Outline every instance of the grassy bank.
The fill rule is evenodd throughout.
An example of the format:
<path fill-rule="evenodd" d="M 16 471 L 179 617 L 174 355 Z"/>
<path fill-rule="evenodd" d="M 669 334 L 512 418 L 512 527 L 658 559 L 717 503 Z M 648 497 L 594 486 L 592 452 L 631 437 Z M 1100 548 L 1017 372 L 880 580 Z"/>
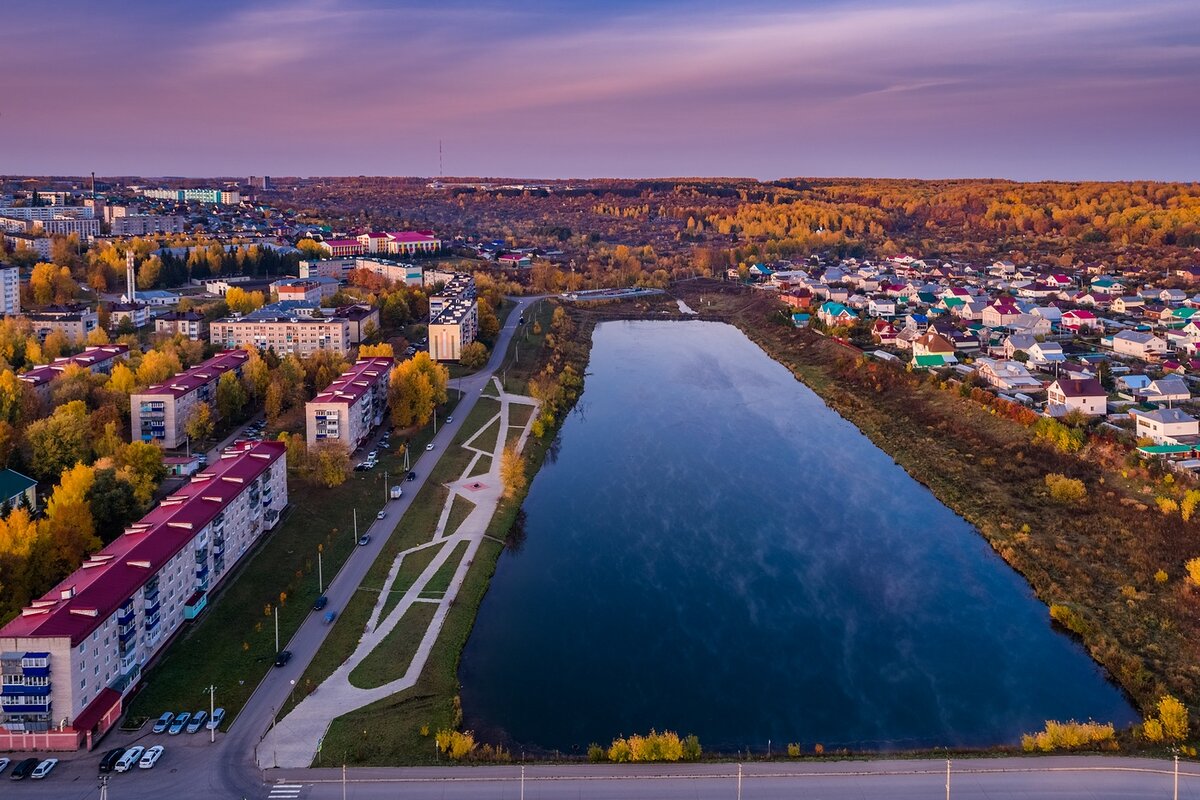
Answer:
<path fill-rule="evenodd" d="M 858 353 L 826 338 L 780 324 L 777 303 L 768 296 L 711 283 L 679 287 L 684 297 L 707 317 L 734 324 L 817 393 L 947 505 L 975 526 L 995 550 L 1027 579 L 1041 601 L 1070 609 L 1070 628 L 1143 711 L 1150 709 L 1165 691 L 1177 695 L 1195 710 L 1200 694 L 1200 618 L 1197 592 L 1186 582 L 1183 561 L 1197 553 L 1187 542 L 1197 525 L 1161 515 L 1144 494 L 1132 498 L 1123 489 L 1122 475 L 1099 466 L 1100 456 L 1086 450 L 1080 455 L 1062 453 L 1033 439 L 1031 430 L 935 382 L 885 365 L 861 361 Z M 1049 472 L 1082 480 L 1088 492 L 1085 502 L 1065 505 L 1051 501 L 1044 480 Z"/>
<path fill-rule="evenodd" d="M 309 613 L 318 594 L 318 546 L 322 547 L 323 574 L 327 583 L 354 549 L 353 509 L 357 508 L 363 526 L 385 502 L 384 471 L 396 477 L 402 473 L 402 457 L 394 451 L 381 451 L 377 470 L 352 473 L 345 483 L 335 488 L 315 487 L 289 479 L 289 505 L 279 526 L 265 537 L 255 551 L 247 555 L 223 583 L 198 621 L 184 626 L 177 640 L 168 647 L 163 657 L 147 672 L 139 691 L 128 704 L 125 727 L 135 727 L 167 710 L 194 710 L 205 706 L 209 684 L 217 686 L 217 704 L 227 708 L 227 721 L 234 718 L 273 663 L 276 650 L 272 610 L 278 607 L 280 648 L 284 646 Z M 411 446 L 418 451 L 433 435 L 429 426 L 414 434 Z M 449 413 L 453 400 L 441 413 Z"/>

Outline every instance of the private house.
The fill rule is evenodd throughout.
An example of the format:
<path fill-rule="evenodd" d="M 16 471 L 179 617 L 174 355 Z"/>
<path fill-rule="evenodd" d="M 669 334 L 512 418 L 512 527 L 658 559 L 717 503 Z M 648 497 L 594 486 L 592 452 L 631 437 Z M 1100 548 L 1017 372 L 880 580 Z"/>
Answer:
<path fill-rule="evenodd" d="M 1118 279 L 1106 276 L 1102 276 L 1096 278 L 1091 281 L 1090 286 L 1092 292 L 1105 295 L 1112 297 L 1118 297 L 1124 294 L 1126 288 L 1125 284 Z"/>
<path fill-rule="evenodd" d="M 1115 313 L 1130 314 L 1139 313 L 1145 306 L 1145 300 L 1139 296 L 1119 296 L 1112 301 L 1111 308 Z"/>
<path fill-rule="evenodd" d="M 1052 324 L 1050 320 L 1037 315 L 1024 313 L 1009 322 L 1007 327 L 1011 332 L 1028 334 L 1035 336 L 1048 336 L 1052 330 Z"/>
<path fill-rule="evenodd" d="M 896 315 L 896 301 L 890 297 L 876 296 L 869 300 L 867 308 L 868 314 L 873 317 L 879 317 L 890 318 Z"/>
<path fill-rule="evenodd" d="M 1094 330 L 1100 327 L 1099 320 L 1097 316 L 1092 312 L 1087 310 L 1072 310 L 1062 313 L 1059 324 L 1063 328 L 1074 332 L 1078 332 L 1082 329 Z"/>
<path fill-rule="evenodd" d="M 1136 391 L 1135 396 L 1142 401 L 1162 404 L 1184 402 L 1190 400 L 1190 393 L 1186 381 L 1178 375 L 1169 375 L 1153 381 L 1143 388 Z"/>
<path fill-rule="evenodd" d="M 1150 439 L 1156 444 L 1179 445 L 1184 444 L 1193 445 L 1200 442 L 1200 421 L 1177 408 L 1169 408 L 1146 412 L 1134 410 L 1130 413 L 1136 420 L 1136 434 L 1139 439 Z"/>
<path fill-rule="evenodd" d="M 1005 358 L 1011 360 L 1015 359 L 1017 353 L 1024 353 L 1028 356 L 1032 347 L 1038 343 L 1034 335 L 1021 333 L 1023 334 L 1012 334 L 1005 339 L 1004 346 L 1004 354 Z"/>
<path fill-rule="evenodd" d="M 981 320 L 985 326 L 994 328 L 1007 326 L 1014 320 L 1021 316 L 1023 312 L 1012 298 L 1000 298 L 987 305 L 982 312 Z"/>
<path fill-rule="evenodd" d="M 948 338 L 935 331 L 927 331 L 926 333 L 912 340 L 912 346 L 914 361 L 923 356 L 935 356 L 940 358 L 942 363 L 957 363 L 955 344 Z"/>
<path fill-rule="evenodd" d="M 871 332 L 873 340 L 877 343 L 884 346 L 892 346 L 896 344 L 898 332 L 894 325 L 884 319 L 878 319 L 872 326 Z"/>
<path fill-rule="evenodd" d="M 817 316 L 827 327 L 836 327 L 844 325 L 853 324 L 858 318 L 856 313 L 839 302 L 827 301 L 818 308 Z"/>
<path fill-rule="evenodd" d="M 1172 306 L 1177 305 L 1181 305 L 1187 301 L 1188 297 L 1186 293 L 1181 289 L 1162 289 L 1158 294 L 1159 301 L 1166 305 Z"/>
<path fill-rule="evenodd" d="M 1152 360 L 1167 352 L 1167 345 L 1165 341 L 1149 333 L 1125 330 L 1115 334 L 1111 339 L 1113 350 L 1118 354 L 1146 360 Z"/>
<path fill-rule="evenodd" d="M 1057 379 L 1047 387 L 1047 404 L 1045 412 L 1047 416 L 1061 417 L 1072 411 L 1077 411 L 1092 416 L 1105 415 L 1107 408 L 1107 394 L 1098 380 L 1091 378 L 1086 379 Z"/>
<path fill-rule="evenodd" d="M 1067 359 L 1060 343 L 1056 342 L 1035 342 L 1027 351 L 1030 363 L 1036 366 L 1043 366 L 1056 363 L 1063 363 Z"/>
<path fill-rule="evenodd" d="M 794 309 L 805 310 L 811 308 L 813 301 L 813 294 L 808 288 L 802 287 L 781 291 L 779 296 L 781 301 Z"/>
<path fill-rule="evenodd" d="M 977 367 L 977 374 L 990 385 L 1002 391 L 1016 391 L 1020 392 L 1039 391 L 1043 388 L 1042 383 L 1031 375 L 1025 367 L 1018 362 L 1009 360 L 996 360 L 988 358 L 981 358 L 976 361 Z"/>

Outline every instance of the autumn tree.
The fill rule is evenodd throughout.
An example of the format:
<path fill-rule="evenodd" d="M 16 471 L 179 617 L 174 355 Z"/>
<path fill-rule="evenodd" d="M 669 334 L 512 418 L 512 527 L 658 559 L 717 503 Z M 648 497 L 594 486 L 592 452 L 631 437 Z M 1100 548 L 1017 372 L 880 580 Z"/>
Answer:
<path fill-rule="evenodd" d="M 480 337 L 490 342 L 494 342 L 500 330 L 500 323 L 492 305 L 487 298 L 481 298 L 477 301 L 478 307 L 478 315 L 479 333 Z"/>
<path fill-rule="evenodd" d="M 185 432 L 190 439 L 197 442 L 206 440 L 212 436 L 214 429 L 211 408 L 207 403 L 197 403 L 185 423 Z"/>
<path fill-rule="evenodd" d="M 394 357 L 394 352 L 392 344 L 386 342 L 375 344 L 361 344 L 358 353 L 358 358 L 379 357 Z"/>
<path fill-rule="evenodd" d="M 327 440 L 318 443 L 308 450 L 309 469 L 313 481 L 320 485 L 331 488 L 343 484 L 351 472 L 350 450 L 343 442 Z"/>
<path fill-rule="evenodd" d="M 73 401 L 57 408 L 49 417 L 31 422 L 25 429 L 27 459 L 34 476 L 42 480 L 47 480 L 59 475 L 76 463 L 89 461 L 92 452 L 90 423 L 86 407 L 81 401 Z"/>
<path fill-rule="evenodd" d="M 462 349 L 460 356 L 460 364 L 471 369 L 477 369 L 483 366 L 487 363 L 488 355 L 488 349 L 480 340 L 466 344 Z"/>
<path fill-rule="evenodd" d="M 246 404 L 246 393 L 238 377 L 233 371 L 223 373 L 218 380 L 216 392 L 216 401 L 218 413 L 221 419 L 227 422 L 239 419 Z"/>
<path fill-rule="evenodd" d="M 500 472 L 505 497 L 510 498 L 516 497 L 523 493 L 527 485 L 526 465 L 515 444 L 506 446 L 502 452 Z"/>
<path fill-rule="evenodd" d="M 315 240 L 311 238 L 301 238 L 295 245 L 305 259 L 314 260 L 318 260 L 326 257 L 327 253 L 321 245 Z"/>
<path fill-rule="evenodd" d="M 36 522 L 31 519 L 30 513 L 27 509 L 19 507 L 10 512 L 7 516 L 0 518 L 0 556 L 7 556 L 21 558 L 28 556 L 39 533 Z"/>
<path fill-rule="evenodd" d="M 151 503 L 155 491 L 167 473 L 163 460 L 162 450 L 148 442 L 134 441 L 120 449 L 114 459 L 118 472 L 118 476 L 130 484 L 139 503 L 146 507 Z"/>
<path fill-rule="evenodd" d="M 74 299 L 79 291 L 79 286 L 71 276 L 70 268 L 42 261 L 34 266 L 29 283 L 29 290 L 31 299 L 35 305 L 43 306 L 53 303 L 66 303 Z"/>
<path fill-rule="evenodd" d="M 107 544 L 120 535 L 129 524 L 137 519 L 145 506 L 138 501 L 133 487 L 126 481 L 119 478 L 116 470 L 112 468 L 95 469 L 94 479 L 89 494 L 89 507 L 94 520 L 95 530 L 101 541 Z"/>
<path fill-rule="evenodd" d="M 163 261 L 157 256 L 152 256 L 140 264 L 137 271 L 136 284 L 137 288 L 143 290 L 152 290 L 159 286 L 163 268 Z"/>
<path fill-rule="evenodd" d="M 176 355 L 158 350 L 149 350 L 142 357 L 136 372 L 137 385 L 141 387 L 146 387 L 161 383 L 182 370 L 182 365 Z"/>
<path fill-rule="evenodd" d="M 267 301 L 262 291 L 247 292 L 240 287 L 234 286 L 228 289 L 225 295 L 225 302 L 231 312 L 246 314 L 262 307 Z"/>

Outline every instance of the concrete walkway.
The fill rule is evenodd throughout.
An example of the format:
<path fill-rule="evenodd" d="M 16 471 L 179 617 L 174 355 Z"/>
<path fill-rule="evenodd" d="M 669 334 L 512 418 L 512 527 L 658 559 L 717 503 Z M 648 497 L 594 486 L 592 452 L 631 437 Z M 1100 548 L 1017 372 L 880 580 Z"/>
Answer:
<path fill-rule="evenodd" d="M 450 492 L 438 522 L 428 541 L 399 553 L 390 568 L 387 577 L 354 653 L 327 679 L 270 730 L 257 749 L 259 768 L 284 767 L 308 767 L 314 760 L 320 742 L 332 721 L 337 717 L 412 687 L 426 664 L 449 609 L 461 587 L 503 493 L 500 466 L 509 428 L 510 404 L 538 405 L 532 397 L 504 393 L 498 379 L 492 379 L 500 401 L 500 410 L 460 446 L 475 454 L 457 481 L 446 484 Z M 414 603 L 436 603 L 435 615 L 404 675 L 373 689 L 362 689 L 350 684 L 349 675 L 387 637 Z M 430 547 L 438 547 L 439 551 L 394 607 L 383 613 L 404 559 Z M 423 588 L 454 554 L 459 541 L 468 544 L 455 569 L 451 583 L 441 599 L 421 598 Z M 475 505 L 457 529 L 446 536 L 445 527 L 455 498 L 461 496 Z M 499 420 L 499 428 L 494 446 L 489 451 L 473 446 L 482 432 Z M 536 415 L 531 414 L 522 428 L 517 447 L 523 449 Z M 491 458 L 489 471 L 481 475 L 470 475 L 483 455 Z"/>

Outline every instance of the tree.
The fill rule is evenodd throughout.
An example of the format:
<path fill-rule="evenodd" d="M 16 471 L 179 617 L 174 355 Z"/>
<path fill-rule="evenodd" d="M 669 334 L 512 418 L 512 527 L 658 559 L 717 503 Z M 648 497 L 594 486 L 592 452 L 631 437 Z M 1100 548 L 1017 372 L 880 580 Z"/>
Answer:
<path fill-rule="evenodd" d="M 85 338 L 85 344 L 88 346 L 102 346 L 110 343 L 109 335 L 102 324 L 89 332 Z"/>
<path fill-rule="evenodd" d="M 1169 741 L 1176 742 L 1185 740 L 1189 733 L 1188 708 L 1176 698 L 1170 695 L 1163 695 L 1157 705 L 1158 716 L 1161 723 L 1164 738 Z"/>
<path fill-rule="evenodd" d="M 312 260 L 318 260 L 324 258 L 327 254 L 324 248 L 318 242 L 311 238 L 301 238 L 295 245 L 305 259 Z"/>
<path fill-rule="evenodd" d="M 358 358 L 379 357 L 394 357 L 394 352 L 392 344 L 391 343 L 365 344 L 359 346 Z"/>
<path fill-rule="evenodd" d="M 314 445 L 308 452 L 308 460 L 313 479 L 316 483 L 331 488 L 342 484 L 347 478 L 351 471 L 350 452 L 346 445 L 337 441 L 327 440 Z"/>
<path fill-rule="evenodd" d="M 39 533 L 37 524 L 32 520 L 28 510 L 18 507 L 0 520 L 0 556 L 11 556 L 21 558 L 28 556 Z"/>
<path fill-rule="evenodd" d="M 16 427 L 32 417 L 36 412 L 37 401 L 31 386 L 18 378 L 12 370 L 3 370 L 0 374 L 0 419 Z"/>
<path fill-rule="evenodd" d="M 247 347 L 249 358 L 242 370 L 242 378 L 249 401 L 256 407 L 261 404 L 266 395 L 267 389 L 271 380 L 270 370 L 267 364 L 255 348 Z"/>
<path fill-rule="evenodd" d="M 194 407 L 185 424 L 185 432 L 190 439 L 196 442 L 206 440 L 212 436 L 214 429 L 214 424 L 210 407 L 207 403 L 199 403 Z"/>
<path fill-rule="evenodd" d="M 113 367 L 108 379 L 107 388 L 117 392 L 128 397 L 136 390 L 137 380 L 134 374 L 125 363 L 117 363 Z"/>
<path fill-rule="evenodd" d="M 478 299 L 478 310 L 479 332 L 480 337 L 490 342 L 494 341 L 500 330 L 500 324 L 491 303 L 485 298 Z"/>
<path fill-rule="evenodd" d="M 50 389 L 53 405 L 57 407 L 76 400 L 86 402 L 90 399 L 93 386 L 93 373 L 89 370 L 76 364 L 70 364 L 51 381 Z"/>
<path fill-rule="evenodd" d="M 225 302 L 231 312 L 246 314 L 262 307 L 267 301 L 262 291 L 247 292 L 240 287 L 235 286 L 228 289 L 225 296 Z"/>
<path fill-rule="evenodd" d="M 85 404 L 79 401 L 73 401 L 56 409 L 49 417 L 30 423 L 25 431 L 27 459 L 34 476 L 42 480 L 47 480 L 59 475 L 76 463 L 89 461 L 92 449 L 90 423 Z"/>
<path fill-rule="evenodd" d="M 29 283 L 31 299 L 35 305 L 45 305 L 69 302 L 77 295 L 79 288 L 71 276 L 70 269 L 46 262 L 40 262 L 33 267 Z"/>
<path fill-rule="evenodd" d="M 474 341 L 463 347 L 460 357 L 460 364 L 471 369 L 478 369 L 487 363 L 488 353 L 487 347 L 481 341 Z"/>
<path fill-rule="evenodd" d="M 500 471 L 505 497 L 512 498 L 520 495 L 525 489 L 527 485 L 526 465 L 515 444 L 506 446 L 502 453 Z"/>
<path fill-rule="evenodd" d="M 427 375 L 405 366 L 412 362 L 407 360 L 394 368 L 391 374 L 389 386 L 389 398 L 393 423 L 398 429 L 427 424 L 432 415 L 434 407 L 434 392 Z"/>
<path fill-rule="evenodd" d="M 216 393 L 217 410 L 222 420 L 229 421 L 239 419 L 246 404 L 246 393 L 240 381 L 235 373 L 231 371 L 222 374 L 218 382 Z"/>
<path fill-rule="evenodd" d="M 1084 484 L 1079 479 L 1072 479 L 1057 473 L 1052 473 L 1045 476 L 1045 483 L 1049 490 L 1051 498 L 1058 503 L 1071 504 L 1079 502 L 1086 498 L 1087 494 Z"/>
<path fill-rule="evenodd" d="M 119 478 L 115 469 L 108 468 L 96 470 L 89 497 L 89 505 L 94 521 L 96 533 L 106 545 L 122 533 L 126 526 L 138 518 L 143 507 L 136 497 L 133 487 L 127 482 Z"/>
<path fill-rule="evenodd" d="M 130 484 L 138 500 L 144 507 L 149 505 L 153 498 L 154 491 L 167 473 L 163 460 L 162 450 L 151 443 L 136 441 L 122 447 L 115 459 L 119 476 Z"/>
<path fill-rule="evenodd" d="M 141 388 L 161 383 L 182 370 L 182 365 L 176 355 L 172 352 L 168 353 L 158 350 L 149 350 L 142 357 L 136 371 L 137 383 Z"/>
<path fill-rule="evenodd" d="M 18 442 L 18 435 L 16 429 L 8 421 L 0 420 L 0 469 L 5 469 L 8 467 L 11 457 L 17 446 Z"/>
<path fill-rule="evenodd" d="M 140 264 L 136 280 L 137 289 L 147 290 L 156 289 L 159 285 L 163 268 L 163 261 L 157 256 L 152 256 Z"/>

